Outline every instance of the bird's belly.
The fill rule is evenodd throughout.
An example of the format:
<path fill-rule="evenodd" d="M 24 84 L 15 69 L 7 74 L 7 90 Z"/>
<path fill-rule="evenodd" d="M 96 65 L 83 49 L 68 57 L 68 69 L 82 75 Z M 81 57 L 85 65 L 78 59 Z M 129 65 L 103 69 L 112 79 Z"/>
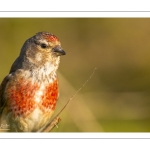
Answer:
<path fill-rule="evenodd" d="M 14 122 L 12 122 L 12 131 L 16 131 L 31 132 L 36 132 L 47 123 L 49 122 L 52 114 L 53 114 L 53 110 L 52 110 L 48 112 L 44 113 L 37 107 L 26 117 L 25 118 L 21 117 L 18 117 L 17 120 L 16 118 Z"/>

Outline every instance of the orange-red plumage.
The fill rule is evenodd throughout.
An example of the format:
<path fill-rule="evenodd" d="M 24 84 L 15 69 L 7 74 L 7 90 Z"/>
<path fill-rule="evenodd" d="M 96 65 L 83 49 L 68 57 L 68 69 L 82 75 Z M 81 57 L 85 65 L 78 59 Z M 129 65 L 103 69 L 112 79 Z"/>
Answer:
<path fill-rule="evenodd" d="M 51 34 L 50 35 L 48 34 L 49 35 L 45 34 L 44 37 L 46 40 L 50 42 L 59 41 L 59 40 L 55 35 Z"/>
<path fill-rule="evenodd" d="M 42 99 L 41 106 L 45 107 L 43 108 L 48 108 L 54 110 L 56 105 L 56 101 L 58 97 L 58 82 L 56 79 L 53 83 L 47 86 L 43 95 L 42 94 Z"/>

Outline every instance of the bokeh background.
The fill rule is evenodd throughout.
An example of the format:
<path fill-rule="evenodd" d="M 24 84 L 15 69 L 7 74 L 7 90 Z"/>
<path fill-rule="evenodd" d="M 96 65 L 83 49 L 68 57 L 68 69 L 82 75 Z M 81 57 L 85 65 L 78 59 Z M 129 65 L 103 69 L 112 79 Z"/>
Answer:
<path fill-rule="evenodd" d="M 81 91 L 75 95 L 75 96 L 65 109 L 60 116 L 62 119 L 57 128 L 53 129 L 53 132 L 150 132 L 150 18 L 0 18 L 0 82 L 8 73 L 11 65 L 18 55 L 22 46 L 26 39 L 32 36 L 39 31 L 48 31 L 56 35 L 60 40 L 67 55 L 61 57 L 61 61 L 58 73 L 60 86 L 60 97 L 58 101 L 54 117 L 65 104 L 76 92 L 81 87 L 82 87 Z M 92 73 L 95 67 L 96 69 L 94 74 L 87 84 L 83 88 L 82 86 Z"/>

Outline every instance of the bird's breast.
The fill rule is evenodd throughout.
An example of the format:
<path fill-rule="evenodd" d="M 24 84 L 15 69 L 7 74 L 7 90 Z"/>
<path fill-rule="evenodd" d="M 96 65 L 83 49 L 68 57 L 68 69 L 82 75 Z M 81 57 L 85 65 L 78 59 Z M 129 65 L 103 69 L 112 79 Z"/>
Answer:
<path fill-rule="evenodd" d="M 57 79 L 54 79 L 50 82 L 40 82 L 32 81 L 32 78 L 25 79 L 23 78 L 17 78 L 8 84 L 8 85 L 5 92 L 6 93 L 5 96 L 7 100 L 11 113 L 12 111 L 13 116 L 20 116 L 25 117 L 31 114 L 34 110 L 38 108 L 42 113 L 47 112 L 53 111 L 56 105 L 56 102 L 58 98 L 58 83 Z"/>

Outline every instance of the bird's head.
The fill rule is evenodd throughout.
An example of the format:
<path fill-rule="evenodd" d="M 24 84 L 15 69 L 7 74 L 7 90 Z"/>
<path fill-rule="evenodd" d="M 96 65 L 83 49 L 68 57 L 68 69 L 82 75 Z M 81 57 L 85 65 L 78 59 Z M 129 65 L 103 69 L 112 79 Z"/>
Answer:
<path fill-rule="evenodd" d="M 65 55 L 66 54 L 64 50 L 62 49 L 61 44 L 58 38 L 54 35 L 48 32 L 40 32 L 35 35 L 27 40 L 24 44 L 21 50 L 20 56 L 24 56 L 27 61 L 31 64 L 36 67 L 42 67 L 40 66 L 47 64 L 45 63 L 50 63 L 52 65 L 57 66 L 59 65 L 60 57 L 61 55 Z"/>

